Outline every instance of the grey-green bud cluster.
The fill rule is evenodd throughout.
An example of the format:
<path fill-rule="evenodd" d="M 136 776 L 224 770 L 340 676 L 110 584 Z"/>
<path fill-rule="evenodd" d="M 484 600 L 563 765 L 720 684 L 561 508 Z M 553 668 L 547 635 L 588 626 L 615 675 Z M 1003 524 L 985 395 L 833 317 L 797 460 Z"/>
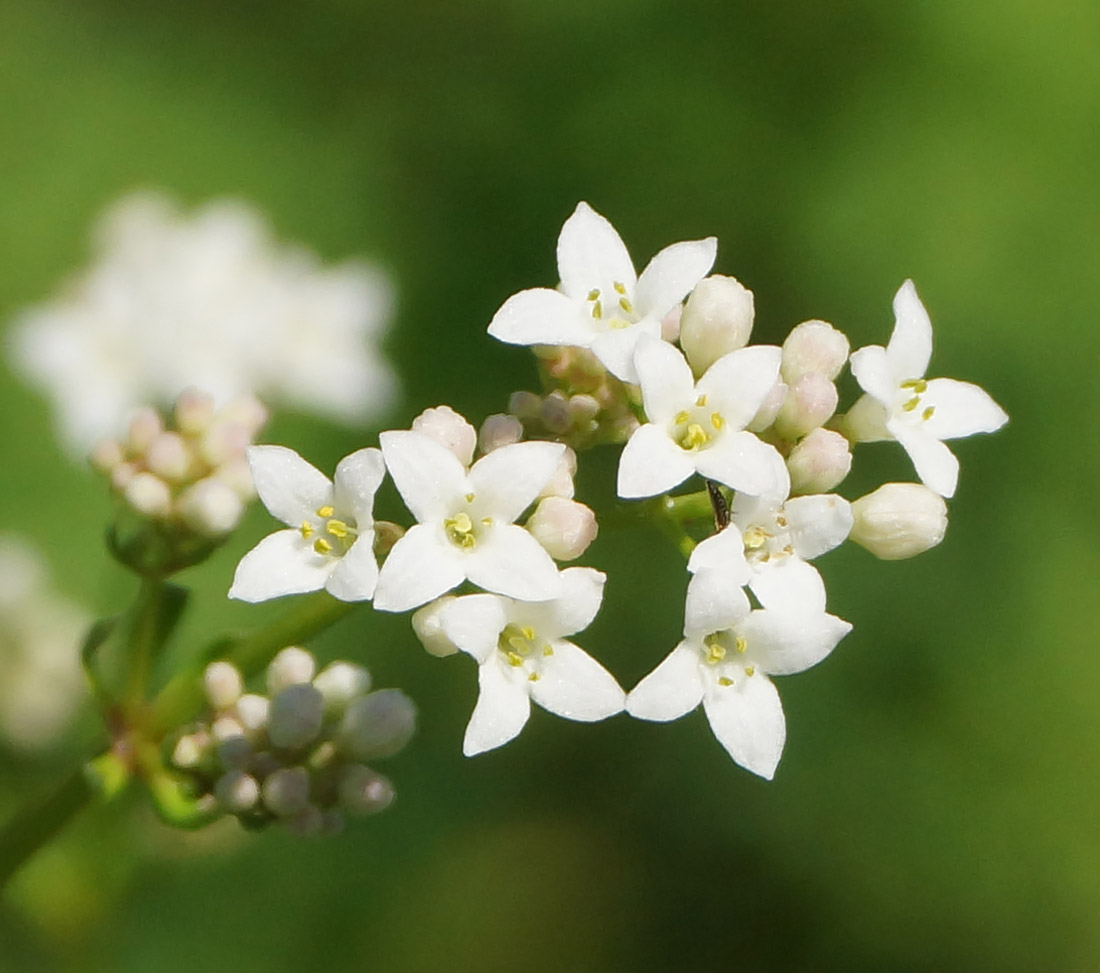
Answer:
<path fill-rule="evenodd" d="M 277 822 L 299 836 L 339 833 L 347 817 L 374 813 L 387 808 L 395 796 L 392 783 L 363 762 L 391 756 L 403 748 L 415 731 L 416 711 L 412 702 L 397 689 L 372 690 L 368 670 L 348 662 L 335 661 L 317 673 L 314 657 L 302 648 L 288 647 L 277 655 L 267 669 L 266 694 L 246 693 L 240 672 L 227 661 L 214 662 L 206 668 L 202 682 L 211 710 L 208 720 L 188 727 L 174 742 L 169 762 L 190 781 L 194 797 L 238 818 L 244 826 L 258 829 Z"/>

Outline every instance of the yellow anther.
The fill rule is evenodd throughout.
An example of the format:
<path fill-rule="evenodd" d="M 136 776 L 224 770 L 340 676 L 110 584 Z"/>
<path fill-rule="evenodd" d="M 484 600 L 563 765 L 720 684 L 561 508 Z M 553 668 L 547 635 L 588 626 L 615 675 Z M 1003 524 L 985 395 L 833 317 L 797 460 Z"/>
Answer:
<path fill-rule="evenodd" d="M 935 411 L 935 406 L 929 406 L 923 411 L 922 416 L 922 420 L 926 421 L 930 419 L 933 415 Z"/>
<path fill-rule="evenodd" d="M 453 518 L 444 519 L 444 527 L 451 540 L 460 547 L 469 548 L 475 546 L 476 539 L 472 531 L 474 525 L 466 512 L 460 512 Z"/>
<path fill-rule="evenodd" d="M 519 630 L 523 637 L 529 641 L 532 641 L 535 637 L 535 632 L 533 628 L 529 626 L 525 626 Z"/>
<path fill-rule="evenodd" d="M 702 408 L 706 406 L 707 402 L 707 396 L 704 394 L 702 394 L 697 397 L 695 404 L 698 407 Z"/>
<path fill-rule="evenodd" d="M 493 522 L 491 517 L 485 517 L 481 519 L 481 524 L 486 527 L 491 526 Z"/>
<path fill-rule="evenodd" d="M 333 545 L 323 538 L 317 538 L 313 545 L 315 552 L 321 555 L 326 555 L 331 553 L 333 549 Z"/>
<path fill-rule="evenodd" d="M 352 532 L 347 524 L 339 520 L 332 519 L 327 522 L 326 527 L 326 532 L 331 535 L 340 539 L 346 538 Z"/>
<path fill-rule="evenodd" d="M 624 284 L 619 281 L 615 281 L 613 285 L 616 292 L 621 295 L 626 295 L 626 288 Z"/>
<path fill-rule="evenodd" d="M 719 641 L 703 642 L 706 650 L 705 661 L 708 665 L 715 665 L 724 660 L 726 653 L 725 647 Z"/>
<path fill-rule="evenodd" d="M 594 288 L 588 292 L 586 300 L 590 302 L 597 300 L 600 296 L 600 289 Z"/>
<path fill-rule="evenodd" d="M 766 542 L 768 535 L 766 531 L 760 526 L 754 526 L 745 530 L 743 537 L 744 547 L 751 549 L 757 549 L 763 546 Z"/>
<path fill-rule="evenodd" d="M 592 309 L 592 317 L 596 319 L 602 319 L 603 313 L 602 302 L 597 299 L 594 303 Z"/>
<path fill-rule="evenodd" d="M 735 646 L 736 652 L 743 654 L 747 649 L 747 640 L 742 636 L 736 636 Z"/>
<path fill-rule="evenodd" d="M 551 656 L 555 653 L 551 645 L 547 644 L 543 650 L 543 656 Z"/>
<path fill-rule="evenodd" d="M 523 658 L 513 651 L 507 653 L 508 663 L 514 667 L 519 667 L 523 665 Z"/>
<path fill-rule="evenodd" d="M 473 503 L 476 498 L 475 494 L 471 492 L 466 494 L 464 498 L 467 503 Z"/>
<path fill-rule="evenodd" d="M 901 383 L 900 387 L 904 389 L 911 389 L 918 394 L 923 394 L 927 389 L 927 381 L 923 379 L 912 379 Z"/>
<path fill-rule="evenodd" d="M 710 437 L 698 423 L 690 423 L 680 442 L 681 447 L 687 450 L 691 450 L 696 449 L 705 445 L 709 442 Z"/>
<path fill-rule="evenodd" d="M 744 671 L 747 676 L 751 677 L 755 675 L 755 667 L 751 666 L 747 666 Z"/>
<path fill-rule="evenodd" d="M 538 681 L 540 678 L 539 673 L 531 672 L 528 677 L 529 681 L 534 682 Z"/>
<path fill-rule="evenodd" d="M 326 518 L 331 517 L 334 512 L 334 508 L 330 505 L 325 505 L 318 507 L 316 512 L 319 517 Z"/>
<path fill-rule="evenodd" d="M 674 416 L 674 422 L 677 424 L 682 424 L 687 422 L 690 416 L 689 412 L 686 410 L 682 410 Z"/>
<path fill-rule="evenodd" d="M 624 312 L 629 314 L 633 312 L 633 304 L 625 297 L 621 297 L 618 302 L 619 306 Z"/>
<path fill-rule="evenodd" d="M 902 405 L 903 410 L 910 412 L 916 409 L 919 405 L 921 400 L 919 396 L 914 396 Z"/>
<path fill-rule="evenodd" d="M 303 538 L 308 539 L 313 534 L 314 526 L 308 521 L 303 521 L 299 529 Z"/>
<path fill-rule="evenodd" d="M 733 681 L 727 677 L 723 677 L 718 678 L 718 683 L 720 686 L 727 687 L 733 685 Z"/>
<path fill-rule="evenodd" d="M 787 555 L 793 555 L 794 553 L 793 545 L 787 544 L 783 549 L 783 553 Z"/>
<path fill-rule="evenodd" d="M 789 522 L 788 522 L 787 518 L 782 515 L 776 515 L 776 523 L 778 527 L 782 528 L 786 528 Z"/>
<path fill-rule="evenodd" d="M 715 430 L 719 430 L 724 427 L 725 421 L 721 414 L 717 412 L 711 413 L 710 420 L 712 425 Z"/>

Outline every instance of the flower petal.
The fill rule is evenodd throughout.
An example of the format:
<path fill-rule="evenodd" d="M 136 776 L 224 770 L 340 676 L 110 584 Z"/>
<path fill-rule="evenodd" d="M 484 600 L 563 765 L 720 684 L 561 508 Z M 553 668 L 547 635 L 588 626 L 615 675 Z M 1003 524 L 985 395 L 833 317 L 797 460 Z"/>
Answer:
<path fill-rule="evenodd" d="M 653 336 L 645 335 L 639 339 L 634 352 L 634 363 L 642 393 L 646 416 L 654 423 L 663 424 L 670 422 L 677 413 L 693 404 L 695 397 L 695 383 L 690 367 L 682 354 L 671 344 Z"/>
<path fill-rule="evenodd" d="M 772 779 L 785 743 L 785 719 L 778 693 L 773 683 L 759 671 L 755 676 L 739 679 L 729 686 L 717 685 L 709 689 L 703 700 L 704 709 L 715 736 L 737 764 L 766 779 Z"/>
<path fill-rule="evenodd" d="M 711 365 L 697 383 L 696 392 L 707 396 L 707 407 L 719 412 L 731 430 L 744 429 L 758 412 L 778 379 L 782 352 L 778 346 L 754 345 L 733 351 L 721 357 Z"/>
<path fill-rule="evenodd" d="M 530 706 L 526 675 L 519 669 L 509 672 L 494 659 L 479 667 L 480 695 L 466 730 L 463 746 L 464 755 L 471 756 L 500 746 L 517 736 L 529 718 Z"/>
<path fill-rule="evenodd" d="M 559 572 L 563 594 L 550 602 L 516 603 L 510 617 L 516 624 L 529 625 L 544 639 L 552 641 L 583 631 L 593 621 L 601 606 L 606 575 L 599 571 L 586 567 L 572 567 Z"/>
<path fill-rule="evenodd" d="M 684 633 L 688 638 L 701 637 L 732 628 L 750 612 L 750 603 L 742 588 L 734 582 L 721 570 L 697 572 L 690 580 L 686 596 Z"/>
<path fill-rule="evenodd" d="M 357 540 L 339 561 L 326 582 L 325 587 L 334 597 L 344 601 L 360 601 L 369 600 L 374 594 L 379 574 L 379 570 L 373 548 L 374 532 L 369 528 L 365 531 L 361 531 Z"/>
<path fill-rule="evenodd" d="M 634 300 L 640 314 L 652 313 L 660 319 L 687 295 L 711 269 L 716 258 L 717 240 L 714 236 L 699 240 L 680 242 L 666 247 L 653 257 L 638 279 Z"/>
<path fill-rule="evenodd" d="M 466 578 L 462 552 L 446 541 L 441 528 L 427 525 L 415 525 L 397 542 L 382 564 L 375 592 L 373 606 L 378 610 L 394 612 L 406 611 L 418 607 L 460 584 Z"/>
<path fill-rule="evenodd" d="M 695 472 L 695 466 L 688 454 L 673 442 L 663 427 L 653 424 L 645 424 L 635 431 L 621 453 L 617 479 L 618 496 L 629 499 L 653 496 L 666 492 L 682 482 Z"/>
<path fill-rule="evenodd" d="M 625 694 L 613 676 L 597 661 L 570 641 L 558 640 L 552 644 L 553 655 L 543 658 L 538 680 L 531 683 L 530 690 L 531 698 L 544 709 L 565 718 L 586 722 L 601 720 L 622 711 L 625 701 Z"/>
<path fill-rule="evenodd" d="M 476 547 L 459 555 L 464 559 L 466 576 L 474 584 L 487 590 L 525 601 L 545 601 L 562 596 L 562 584 L 556 566 L 543 547 L 523 528 L 513 525 L 496 524 L 486 529 L 479 537 Z"/>
<path fill-rule="evenodd" d="M 774 496 L 781 493 L 790 480 L 782 458 L 774 447 L 761 441 L 753 434 L 746 431 L 726 431 L 711 445 L 697 452 L 695 464 L 700 474 L 737 490 L 756 496 Z"/>
<path fill-rule="evenodd" d="M 519 292 L 508 299 L 495 314 L 488 328 L 489 335 L 503 342 L 519 345 L 547 344 L 589 347 L 596 332 L 590 313 L 577 301 L 556 290 L 545 288 L 534 288 Z"/>
<path fill-rule="evenodd" d="M 511 444 L 496 449 L 479 459 L 470 470 L 468 480 L 476 498 L 473 509 L 478 516 L 489 516 L 502 522 L 513 523 L 536 498 L 554 475 L 565 452 L 564 444 L 532 441 Z"/>
<path fill-rule="evenodd" d="M 376 448 L 365 448 L 357 451 L 346 457 L 337 465 L 334 476 L 334 503 L 338 511 L 349 510 L 355 516 L 358 529 L 369 528 L 373 522 L 373 505 L 375 495 L 385 475 L 385 463 L 381 452 Z"/>
<path fill-rule="evenodd" d="M 333 486 L 326 476 L 291 449 L 275 445 L 248 446 L 247 454 L 257 494 L 269 512 L 288 526 L 297 527 L 305 520 L 314 518 L 319 507 L 333 502 Z"/>
<path fill-rule="evenodd" d="M 851 624 L 835 616 L 819 612 L 755 610 L 739 626 L 738 631 L 747 641 L 753 661 L 764 671 L 773 675 L 787 675 L 803 671 L 823 660 L 852 628 Z"/>
<path fill-rule="evenodd" d="M 923 428 L 889 420 L 886 427 L 904 447 L 913 463 L 918 476 L 925 485 L 945 498 L 951 498 L 956 490 L 959 468 L 958 460 L 946 445 L 931 435 Z"/>
<path fill-rule="evenodd" d="M 644 335 L 660 340 L 660 321 L 655 317 L 649 316 L 630 326 L 613 329 L 597 335 L 590 346 L 592 352 L 612 375 L 624 382 L 637 385 L 638 379 L 633 357 L 638 342 Z"/>
<path fill-rule="evenodd" d="M 792 545 L 796 553 L 803 559 L 810 560 L 838 546 L 846 540 L 852 528 L 853 518 L 849 502 L 839 495 L 827 494 L 793 498 L 784 504 L 784 514 L 788 521 Z"/>
<path fill-rule="evenodd" d="M 384 431 L 380 436 L 381 449 L 391 476 L 407 507 L 421 523 L 443 519 L 464 503 L 464 497 L 469 490 L 465 469 L 452 452 L 428 436 L 411 431 Z"/>
<path fill-rule="evenodd" d="M 705 687 L 700 672 L 700 653 L 698 647 L 690 642 L 683 641 L 627 695 L 625 708 L 629 714 L 640 719 L 661 722 L 665 722 L 677 719 L 694 709 L 703 698 Z"/>
<path fill-rule="evenodd" d="M 885 408 L 891 408 L 896 394 L 899 382 L 905 378 L 895 374 L 884 348 L 875 344 L 858 349 L 850 355 L 849 367 L 860 386 L 872 399 Z"/>
<path fill-rule="evenodd" d="M 961 438 L 980 433 L 992 433 L 1008 422 L 1008 414 L 980 387 L 971 383 L 942 378 L 929 381 L 926 392 L 922 395 L 921 410 L 934 407 L 934 413 L 922 423 L 925 432 L 939 440 Z"/>
<path fill-rule="evenodd" d="M 886 355 L 894 374 L 899 380 L 918 379 L 925 375 L 932 352 L 932 327 L 928 314 L 920 300 L 912 281 L 906 280 L 895 296 L 893 304 L 896 321 L 895 326 L 886 350 Z"/>
<path fill-rule="evenodd" d="M 557 244 L 557 261 L 562 290 L 571 298 L 583 300 L 592 289 L 610 289 L 616 281 L 632 293 L 636 280 L 634 266 L 624 243 L 609 221 L 582 200 L 562 227 Z"/>
<path fill-rule="evenodd" d="M 314 591 L 323 588 L 336 563 L 333 559 L 316 554 L 298 530 L 288 529 L 271 534 L 244 556 L 237 567 L 228 597 L 253 603 L 287 595 Z"/>
<path fill-rule="evenodd" d="M 500 596 L 489 594 L 475 594 L 457 597 L 440 610 L 439 621 L 444 633 L 458 648 L 474 657 L 480 663 L 486 663 L 493 652 L 497 650 L 499 636 L 507 624 L 508 601 Z"/>
<path fill-rule="evenodd" d="M 696 573 L 706 570 L 722 572 L 728 581 L 737 586 L 743 586 L 749 581 L 750 570 L 744 554 L 744 543 L 740 530 L 734 525 L 700 542 L 692 551 L 687 565 L 689 572 Z"/>
<path fill-rule="evenodd" d="M 781 612 L 823 612 L 826 604 L 826 594 L 823 580 L 816 568 L 795 555 L 781 558 L 774 558 L 755 567 L 749 587 L 765 609 Z"/>

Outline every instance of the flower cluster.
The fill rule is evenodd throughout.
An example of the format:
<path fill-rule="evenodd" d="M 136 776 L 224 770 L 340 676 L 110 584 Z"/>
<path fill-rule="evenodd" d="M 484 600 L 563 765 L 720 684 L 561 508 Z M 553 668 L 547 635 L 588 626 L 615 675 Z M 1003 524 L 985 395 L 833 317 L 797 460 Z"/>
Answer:
<path fill-rule="evenodd" d="M 376 268 L 357 261 L 326 269 L 309 251 L 276 243 L 260 214 L 239 201 L 217 201 L 184 215 L 169 199 L 139 192 L 122 198 L 104 213 L 94 231 L 94 262 L 58 298 L 25 311 L 15 326 L 12 351 L 15 366 L 53 399 L 63 438 L 80 451 L 104 435 L 118 435 L 130 410 L 144 403 L 166 404 L 191 385 L 205 389 L 220 403 L 245 393 L 345 422 L 374 418 L 390 407 L 395 391 L 394 377 L 376 347 L 391 312 L 391 285 Z"/>
<path fill-rule="evenodd" d="M 260 499 L 285 526 L 242 560 L 230 595 L 250 601 L 323 588 L 344 600 L 368 600 L 381 611 L 414 611 L 413 628 L 429 653 L 442 656 L 464 651 L 478 662 L 480 694 L 463 743 L 468 756 L 515 738 L 528 718 L 531 702 L 569 719 L 595 721 L 623 710 L 641 719 L 667 722 L 702 705 L 716 737 L 736 762 L 766 779 L 774 774 L 786 738 L 785 717 L 772 677 L 801 672 L 824 659 L 852 627 L 827 611 L 825 584 L 813 561 L 850 538 L 885 560 L 912 556 L 941 542 L 946 528 L 946 503 L 956 487 L 957 462 L 942 440 L 996 430 L 1008 416 L 974 384 L 924 378 L 931 350 L 931 325 L 910 281 L 895 297 L 895 329 L 887 347 L 864 347 L 850 356 L 853 373 L 867 394 L 840 416 L 837 379 L 850 358 L 848 337 L 824 320 L 799 323 L 781 346 L 750 345 L 754 295 L 733 277 L 709 276 L 717 252 L 714 238 L 667 246 L 637 275 L 625 246 L 609 222 L 582 202 L 562 228 L 557 250 L 559 287 L 524 290 L 507 300 L 492 319 L 488 333 L 504 341 L 534 347 L 541 363 L 542 393 L 515 392 L 509 413 L 489 417 L 478 431 L 446 405 L 425 411 L 408 429 L 382 432 L 379 445 L 355 452 L 337 467 L 334 483 L 282 446 L 254 447 L 248 452 Z M 594 658 L 568 639 L 588 626 L 600 608 L 606 576 L 593 568 L 557 566 L 582 554 L 596 533 L 595 514 L 572 497 L 578 450 L 597 443 L 622 442 L 616 493 L 624 501 L 664 497 L 642 509 L 678 530 L 688 572 L 683 639 L 628 695 Z M 853 502 L 834 492 L 851 470 L 853 444 L 894 438 L 909 452 L 921 483 L 887 485 Z M 415 521 L 406 529 L 387 524 L 384 541 L 373 516 L 373 499 L 387 472 Z M 693 482 L 697 493 L 669 495 Z M 700 519 L 714 529 L 700 537 Z"/>
<path fill-rule="evenodd" d="M 343 829 L 345 816 L 371 814 L 385 809 L 395 797 L 391 782 L 363 763 L 395 755 L 409 740 L 415 728 L 416 712 L 410 700 L 398 690 L 372 690 L 368 670 L 346 662 L 334 662 L 317 673 L 313 655 L 298 647 L 282 649 L 267 669 L 267 695 L 245 693 L 241 673 L 227 661 L 209 664 L 203 677 L 206 695 L 212 711 L 209 720 L 189 727 L 174 743 L 170 764 L 187 779 L 192 795 L 199 807 L 236 816 L 244 824 L 255 829 L 277 821 L 298 835 L 334 834 Z"/>

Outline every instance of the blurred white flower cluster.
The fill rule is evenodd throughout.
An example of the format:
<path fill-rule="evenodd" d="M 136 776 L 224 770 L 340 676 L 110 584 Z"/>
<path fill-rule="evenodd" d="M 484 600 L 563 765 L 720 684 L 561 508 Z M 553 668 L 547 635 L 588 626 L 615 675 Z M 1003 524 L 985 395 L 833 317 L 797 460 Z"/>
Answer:
<path fill-rule="evenodd" d="M 89 613 L 53 589 L 44 560 L 28 542 L 11 533 L 0 536 L 0 667 L 4 673 L 0 683 L 0 735 L 9 746 L 22 751 L 34 751 L 52 744 L 67 727 L 87 691 L 79 657 L 79 641 L 92 620 Z"/>
<path fill-rule="evenodd" d="M 100 437 L 121 435 L 131 409 L 144 404 L 167 405 L 187 387 L 199 387 L 221 403 L 250 392 L 272 403 L 352 424 L 382 415 L 395 397 L 395 379 L 378 346 L 393 308 L 390 282 L 377 268 L 357 260 L 326 268 L 309 250 L 276 242 L 260 213 L 241 201 L 212 201 L 187 214 L 162 195 L 139 193 L 122 197 L 103 214 L 94 229 L 92 263 L 49 302 L 23 310 L 12 331 L 11 357 L 17 369 L 53 401 L 61 437 L 78 452 L 86 451 Z"/>

